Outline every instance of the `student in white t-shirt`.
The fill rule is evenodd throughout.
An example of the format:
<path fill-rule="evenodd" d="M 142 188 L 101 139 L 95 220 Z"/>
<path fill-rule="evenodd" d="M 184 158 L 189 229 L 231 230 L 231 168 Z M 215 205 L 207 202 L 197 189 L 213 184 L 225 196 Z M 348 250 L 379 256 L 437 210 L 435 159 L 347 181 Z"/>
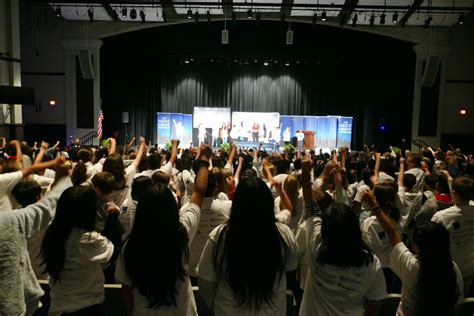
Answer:
<path fill-rule="evenodd" d="M 375 216 L 372 215 L 364 220 L 361 226 L 361 228 L 364 240 L 369 247 L 379 259 L 383 270 L 387 286 L 387 291 L 391 290 L 391 285 L 395 276 L 393 272 L 390 268 L 390 255 L 392 250 L 392 246 L 388 237 L 385 231 Z M 395 183 L 391 182 L 386 183 L 379 183 L 374 186 L 373 193 L 377 202 L 395 224 L 399 232 L 400 230 L 399 222 L 400 218 L 400 212 L 396 206 L 397 190 Z M 371 190 L 367 187 L 362 193 L 362 195 Z"/>
<path fill-rule="evenodd" d="M 307 244 L 310 260 L 310 271 L 307 276 L 305 289 L 299 315 L 362 315 L 365 309 L 365 315 L 374 315 L 378 313 L 379 303 L 386 295 L 384 276 L 378 259 L 364 243 L 362 237 L 357 216 L 346 204 L 334 203 L 326 209 L 321 210 L 313 196 L 310 180 L 311 164 L 309 157 L 305 157 L 302 163 L 302 182 L 306 211 L 306 224 Z"/>
<path fill-rule="evenodd" d="M 101 264 L 108 262 L 112 256 L 114 247 L 112 243 L 104 237 L 93 230 L 95 225 L 97 197 L 94 189 L 88 186 L 76 186 L 68 189 L 62 194 L 58 202 L 55 218 L 46 232 L 42 245 L 42 253 L 45 264 L 45 270 L 50 276 L 50 289 L 51 303 L 48 315 L 61 315 L 61 314 L 81 311 L 90 315 L 102 315 L 101 304 L 104 299 L 104 276 Z"/>
<path fill-rule="evenodd" d="M 412 174 L 405 172 L 405 166 L 404 164 L 405 160 L 402 156 L 400 159 L 400 166 L 398 180 L 398 204 L 402 217 L 400 223 L 401 227 L 405 230 L 407 229 L 410 223 L 420 210 L 422 203 L 422 192 L 414 190 L 416 183 L 416 177 Z"/>
<path fill-rule="evenodd" d="M 394 223 L 377 203 L 374 197 L 369 193 L 373 212 L 384 229 L 393 247 L 390 259 L 390 267 L 402 281 L 402 296 L 396 315 L 406 316 L 419 315 L 455 315 L 457 307 L 463 302 L 463 283 L 461 274 L 455 262 L 451 260 L 450 249 L 450 241 L 449 232 L 441 225 L 431 222 L 426 222 L 415 225 L 412 240 L 414 254 L 404 245 Z"/>
<path fill-rule="evenodd" d="M 140 143 L 139 148 L 137 152 L 136 157 L 130 165 L 126 169 L 121 156 L 113 151 L 109 155 L 105 161 L 103 167 L 103 171 L 111 173 L 114 177 L 116 182 L 116 186 L 114 191 L 111 195 L 111 198 L 114 203 L 119 206 L 122 205 L 125 199 L 129 198 L 132 183 L 145 150 L 145 139 L 142 137 L 140 137 Z"/>
<path fill-rule="evenodd" d="M 474 199 L 474 180 L 467 177 L 456 177 L 452 183 L 452 194 L 455 205 L 444 210 L 438 212 L 434 214 L 431 220 L 444 226 L 450 232 L 451 250 L 451 254 L 453 258 L 458 265 L 464 279 L 466 294 L 474 279 L 474 206 L 472 202 Z"/>
<path fill-rule="evenodd" d="M 296 269 L 297 260 L 296 245 L 293 234 L 286 225 L 275 222 L 272 195 L 267 185 L 262 180 L 255 176 L 242 177 L 234 196 L 229 222 L 216 227 L 210 234 L 196 271 L 198 276 L 199 289 L 207 306 L 213 310 L 215 315 L 286 315 L 286 279 L 285 272 Z"/>
<path fill-rule="evenodd" d="M 187 269 L 187 262 L 189 255 L 189 245 L 196 233 L 200 217 L 201 208 L 207 184 L 208 176 L 209 159 L 213 151 L 204 144 L 194 191 L 187 209 L 180 215 L 177 205 L 169 188 L 162 184 L 156 184 L 146 189 L 138 202 L 135 219 L 132 229 L 119 258 L 115 274 L 116 280 L 123 285 L 122 289 L 129 315 L 184 315 L 197 315 L 196 307 Z"/>

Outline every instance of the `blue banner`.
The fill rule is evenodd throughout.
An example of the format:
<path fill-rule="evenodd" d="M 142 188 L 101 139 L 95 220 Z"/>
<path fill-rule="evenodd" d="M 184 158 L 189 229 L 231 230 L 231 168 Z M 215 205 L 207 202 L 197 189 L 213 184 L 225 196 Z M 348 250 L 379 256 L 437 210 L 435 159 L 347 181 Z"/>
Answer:
<path fill-rule="evenodd" d="M 351 148 L 352 129 L 353 119 L 352 117 L 339 117 L 338 120 L 338 126 L 337 143 L 337 147 L 346 147 Z"/>
<path fill-rule="evenodd" d="M 170 120 L 170 113 L 157 113 L 157 143 L 162 145 L 163 144 L 167 142 L 171 139 L 171 126 L 172 122 Z"/>

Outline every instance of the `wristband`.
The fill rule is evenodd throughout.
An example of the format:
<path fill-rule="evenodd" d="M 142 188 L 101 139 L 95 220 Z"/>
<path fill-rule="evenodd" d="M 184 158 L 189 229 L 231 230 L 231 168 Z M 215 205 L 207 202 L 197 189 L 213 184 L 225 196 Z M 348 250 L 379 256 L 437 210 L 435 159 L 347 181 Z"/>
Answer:
<path fill-rule="evenodd" d="M 370 210 L 373 215 L 375 215 L 382 211 L 382 209 L 381 209 L 379 204 L 374 204 L 376 205 L 372 206 Z"/>

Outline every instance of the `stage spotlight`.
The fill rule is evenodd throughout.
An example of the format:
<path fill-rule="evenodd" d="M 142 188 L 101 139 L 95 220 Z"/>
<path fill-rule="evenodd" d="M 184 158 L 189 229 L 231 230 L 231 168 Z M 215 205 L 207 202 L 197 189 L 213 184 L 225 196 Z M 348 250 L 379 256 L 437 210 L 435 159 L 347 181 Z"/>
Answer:
<path fill-rule="evenodd" d="M 133 7 L 130 11 L 130 18 L 134 20 L 137 18 L 137 13 L 135 9 Z"/>
<path fill-rule="evenodd" d="M 458 23 L 461 25 L 465 24 L 464 23 L 464 14 L 461 13 L 458 18 Z"/>
<path fill-rule="evenodd" d="M 61 12 L 61 8 L 59 7 L 58 6 L 55 10 L 56 17 L 61 17 L 62 13 Z"/>
<path fill-rule="evenodd" d="M 398 22 L 398 14 L 399 13 L 395 12 L 392 17 L 392 23 L 395 24 Z"/>
<path fill-rule="evenodd" d="M 252 19 L 252 14 L 253 16 L 252 9 L 248 9 L 247 13 L 247 17 L 248 19 Z"/>
<path fill-rule="evenodd" d="M 185 64 L 189 64 L 191 62 L 187 59 L 185 59 L 184 62 Z"/>
<path fill-rule="evenodd" d="M 143 23 L 146 21 L 146 15 L 144 10 L 142 10 L 144 9 L 140 10 L 140 17 Z"/>
<path fill-rule="evenodd" d="M 370 26 L 374 26 L 375 20 L 375 16 L 373 13 L 370 18 L 370 22 L 369 20 Z"/>
<path fill-rule="evenodd" d="M 352 19 L 352 27 L 356 27 L 358 19 L 358 18 L 357 14 L 355 14 Z"/>
<path fill-rule="evenodd" d="M 258 63 L 258 59 L 256 59 L 255 58 L 254 63 Z"/>
<path fill-rule="evenodd" d="M 198 24 L 199 22 L 199 13 L 197 10 L 194 15 L 195 24 Z"/>
<path fill-rule="evenodd" d="M 127 8 L 122 8 L 121 12 L 122 16 L 122 18 L 127 18 Z"/>
<path fill-rule="evenodd" d="M 424 24 L 424 28 L 428 28 L 432 21 L 432 17 L 431 16 L 427 16 L 429 17 L 425 20 Z"/>
<path fill-rule="evenodd" d="M 286 61 L 285 64 L 285 66 L 290 66 L 290 62 L 288 61 Z"/>
<path fill-rule="evenodd" d="M 190 19 L 192 18 L 192 11 L 193 10 L 189 9 L 187 11 L 187 18 Z"/>
<path fill-rule="evenodd" d="M 321 21 L 324 21 L 322 22 L 326 21 L 326 19 L 327 15 L 325 11 L 323 11 L 321 15 Z"/>
<path fill-rule="evenodd" d="M 206 14 L 208 23 L 212 22 L 211 21 L 211 14 L 209 10 L 206 12 Z"/>
<path fill-rule="evenodd" d="M 459 111 L 459 114 L 464 116 L 465 115 L 467 114 L 467 110 L 463 108 L 462 107 Z"/>
<path fill-rule="evenodd" d="M 262 13 L 258 12 L 256 14 L 256 24 L 257 26 L 260 25 L 261 18 L 261 14 Z"/>
<path fill-rule="evenodd" d="M 268 66 L 269 65 L 268 61 L 265 60 L 264 62 L 264 66 Z"/>
<path fill-rule="evenodd" d="M 385 25 L 385 17 L 386 17 L 385 13 L 382 13 L 380 16 L 380 25 Z"/>
<path fill-rule="evenodd" d="M 93 22 L 94 16 L 94 12 L 92 7 L 90 7 L 87 11 L 88 16 L 91 22 L 92 20 Z"/>
<path fill-rule="evenodd" d="M 317 13 L 314 13 L 312 20 L 312 26 L 314 27 L 316 25 L 317 21 Z"/>

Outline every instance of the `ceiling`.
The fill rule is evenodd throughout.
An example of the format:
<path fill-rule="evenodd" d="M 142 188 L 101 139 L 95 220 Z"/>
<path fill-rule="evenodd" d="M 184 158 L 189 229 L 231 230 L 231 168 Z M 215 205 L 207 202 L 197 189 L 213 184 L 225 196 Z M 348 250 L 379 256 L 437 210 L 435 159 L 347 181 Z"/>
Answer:
<path fill-rule="evenodd" d="M 102 21 L 121 21 L 134 23 L 151 22 L 177 22 L 190 19 L 201 21 L 216 19 L 274 19 L 280 19 L 286 21 L 305 21 L 311 23 L 326 23 L 343 25 L 372 25 L 379 27 L 410 26 L 450 26 L 462 22 L 465 15 L 471 14 L 474 10 L 474 0 L 323 0 L 194 0 L 190 1 L 182 0 L 134 0 L 123 2 L 116 0 L 114 2 L 98 1 L 65 0 L 53 3 L 40 0 L 27 0 L 28 3 L 48 5 L 57 13 L 58 17 L 68 20 L 87 20 Z M 129 14 L 133 10 L 137 13 L 135 19 Z M 322 21 L 322 15 L 326 15 L 326 21 Z M 141 11 L 145 14 L 142 19 Z M 382 25 L 383 18 L 386 22 Z"/>

